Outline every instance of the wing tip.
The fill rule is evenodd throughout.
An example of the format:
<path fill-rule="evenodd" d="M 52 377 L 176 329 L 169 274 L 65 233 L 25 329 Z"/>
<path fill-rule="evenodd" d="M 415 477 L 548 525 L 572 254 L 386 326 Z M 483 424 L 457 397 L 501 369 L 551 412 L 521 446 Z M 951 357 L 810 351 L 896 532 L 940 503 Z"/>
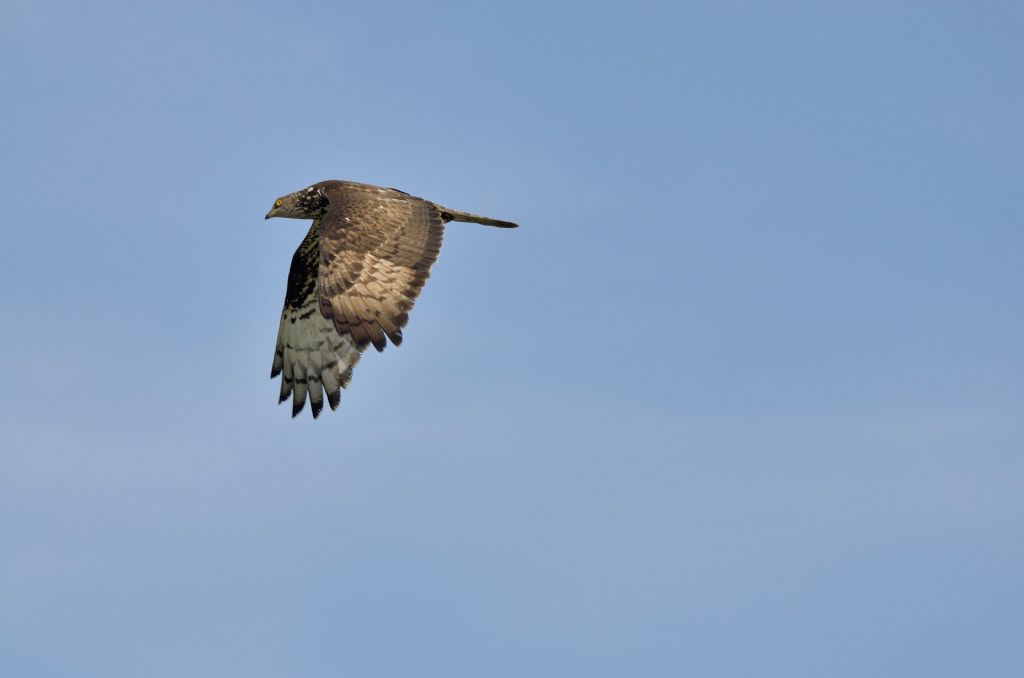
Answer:
<path fill-rule="evenodd" d="M 302 394 L 301 400 L 296 393 L 293 393 L 292 398 L 292 417 L 295 418 L 301 413 L 304 408 L 306 403 L 306 399 L 305 394 Z"/>

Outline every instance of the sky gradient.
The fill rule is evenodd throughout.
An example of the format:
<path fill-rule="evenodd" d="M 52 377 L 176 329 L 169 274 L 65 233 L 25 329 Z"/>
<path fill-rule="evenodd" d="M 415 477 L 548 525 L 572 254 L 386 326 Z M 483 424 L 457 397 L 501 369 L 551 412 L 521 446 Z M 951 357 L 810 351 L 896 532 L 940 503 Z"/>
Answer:
<path fill-rule="evenodd" d="M 7 0 L 0 32 L 0 197 L 4 201 L 0 340 L 0 663 L 6 676 L 35 677 L 409 676 L 1024 676 L 1024 276 L 1024 74 L 1023 11 L 1011 3 L 601 3 L 83 3 Z M 520 222 L 517 232 L 454 223 L 399 348 L 364 356 L 337 412 L 292 420 L 268 378 L 290 256 L 307 228 L 300 222 L 262 219 L 275 197 L 329 177 L 389 185 L 452 207 Z"/>

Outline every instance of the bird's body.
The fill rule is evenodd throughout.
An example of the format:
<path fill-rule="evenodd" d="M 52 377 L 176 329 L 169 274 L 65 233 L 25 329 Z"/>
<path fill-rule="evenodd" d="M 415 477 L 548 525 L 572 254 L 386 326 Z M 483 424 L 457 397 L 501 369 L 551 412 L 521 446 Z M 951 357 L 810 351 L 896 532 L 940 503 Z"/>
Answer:
<path fill-rule="evenodd" d="M 293 256 L 271 375 L 282 374 L 280 403 L 291 397 L 293 417 L 303 409 L 308 395 L 314 419 L 321 412 L 325 393 L 332 410 L 339 405 L 341 388 L 345 387 L 362 352 L 370 343 L 381 352 L 389 341 L 396 346 L 401 344 L 403 327 L 440 251 L 445 222 L 465 221 L 510 228 L 516 224 L 453 210 L 390 188 L 330 179 L 278 199 L 266 218 L 278 216 L 313 220 L 312 226 Z"/>

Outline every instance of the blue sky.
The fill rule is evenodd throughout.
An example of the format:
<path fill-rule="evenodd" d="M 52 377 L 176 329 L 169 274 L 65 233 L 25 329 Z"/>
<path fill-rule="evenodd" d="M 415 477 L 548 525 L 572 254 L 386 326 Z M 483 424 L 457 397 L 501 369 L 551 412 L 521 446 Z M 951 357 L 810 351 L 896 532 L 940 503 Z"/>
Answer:
<path fill-rule="evenodd" d="M 6 675 L 33 676 L 1007 676 L 1024 674 L 1020 628 L 1024 597 L 1024 198 L 1023 12 L 1011 3 L 341 3 L 74 3 L 6 1 L 0 32 L 0 195 L 4 203 L 0 351 L 0 661 Z M 391 185 L 453 207 L 521 222 L 518 232 L 454 223 L 399 349 L 365 356 L 337 413 L 291 420 L 268 376 L 288 265 L 304 225 L 261 219 L 274 197 L 329 177 Z"/>

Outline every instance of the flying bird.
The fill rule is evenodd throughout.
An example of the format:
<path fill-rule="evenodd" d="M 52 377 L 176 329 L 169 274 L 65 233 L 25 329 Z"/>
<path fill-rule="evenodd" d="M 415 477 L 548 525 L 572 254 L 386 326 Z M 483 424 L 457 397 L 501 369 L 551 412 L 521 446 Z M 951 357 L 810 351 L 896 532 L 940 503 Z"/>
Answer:
<path fill-rule="evenodd" d="M 402 341 L 402 329 L 440 251 L 445 224 L 453 220 L 514 229 L 517 224 L 450 209 L 395 189 L 329 179 L 277 199 L 265 218 L 279 217 L 314 220 L 292 259 L 271 374 L 271 378 L 281 375 L 280 404 L 292 397 L 292 417 L 302 412 L 308 395 L 314 419 L 321 413 L 325 394 L 332 411 L 339 407 L 340 389 L 346 387 L 363 350 L 371 343 L 377 351 L 383 351 L 389 341 L 397 347 Z"/>

